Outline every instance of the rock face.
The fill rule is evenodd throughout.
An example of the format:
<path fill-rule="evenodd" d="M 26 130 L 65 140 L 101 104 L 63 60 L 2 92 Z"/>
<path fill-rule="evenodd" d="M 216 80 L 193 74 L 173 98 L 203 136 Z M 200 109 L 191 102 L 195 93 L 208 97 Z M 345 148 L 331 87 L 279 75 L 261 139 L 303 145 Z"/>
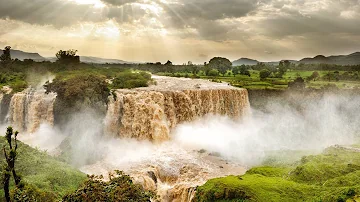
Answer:
<path fill-rule="evenodd" d="M 170 131 L 180 123 L 189 122 L 208 114 L 225 115 L 235 119 L 241 118 L 248 113 L 250 108 L 247 90 L 243 89 L 237 89 L 226 85 L 213 83 L 201 80 L 189 80 L 175 79 L 178 81 L 189 82 L 191 83 L 200 82 L 194 85 L 187 83 L 183 90 L 179 86 L 175 86 L 170 87 L 166 85 L 161 86 L 165 81 L 158 79 L 158 85 L 154 87 L 131 90 L 116 90 L 110 98 L 107 115 L 105 121 L 106 133 L 117 137 L 134 138 L 141 140 L 162 141 L 168 139 Z M 176 88 L 172 91 L 168 88 Z M 170 84 L 174 85 L 175 81 Z"/>

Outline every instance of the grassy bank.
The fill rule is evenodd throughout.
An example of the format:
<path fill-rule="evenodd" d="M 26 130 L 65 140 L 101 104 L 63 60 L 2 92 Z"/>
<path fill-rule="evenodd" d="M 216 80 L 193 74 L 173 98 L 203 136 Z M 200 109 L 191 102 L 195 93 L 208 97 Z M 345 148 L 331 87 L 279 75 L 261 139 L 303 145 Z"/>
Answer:
<path fill-rule="evenodd" d="M 18 156 L 15 167 L 18 174 L 22 175 L 22 178 L 26 183 L 31 185 L 40 190 L 47 195 L 51 195 L 55 198 L 59 199 L 67 193 L 71 192 L 77 189 L 80 184 L 86 179 L 86 175 L 75 169 L 65 163 L 59 161 L 55 158 L 50 156 L 44 152 L 40 151 L 20 142 L 19 142 L 17 153 L 18 151 Z M 7 144 L 4 137 L 0 137 L 0 148 Z M 2 185 L 0 185 L 0 198 L 4 200 L 4 193 Z M 2 164 L 5 164 L 4 156 L 1 151 L 0 157 Z M 1 166 L 1 172 L 3 171 L 3 167 Z M 12 184 L 11 188 L 14 188 L 14 185 Z M 13 183 L 13 180 L 10 181 Z"/>
<path fill-rule="evenodd" d="M 243 176 L 231 176 L 209 180 L 206 184 L 197 188 L 196 201 L 289 201 L 359 201 L 360 187 L 360 152 L 337 147 L 332 147 L 325 150 L 322 154 L 304 157 L 299 161 L 293 164 L 287 164 L 257 167 L 250 170 Z"/>

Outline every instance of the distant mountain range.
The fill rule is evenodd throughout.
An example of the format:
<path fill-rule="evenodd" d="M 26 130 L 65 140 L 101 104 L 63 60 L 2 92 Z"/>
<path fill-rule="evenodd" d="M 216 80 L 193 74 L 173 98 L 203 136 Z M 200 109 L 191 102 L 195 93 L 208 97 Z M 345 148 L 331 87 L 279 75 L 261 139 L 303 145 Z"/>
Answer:
<path fill-rule="evenodd" d="M 255 65 L 259 63 L 259 61 L 247 58 L 241 58 L 232 62 L 233 66 L 248 65 Z"/>
<path fill-rule="evenodd" d="M 326 64 L 347 65 L 360 65 L 360 52 L 356 52 L 348 55 L 328 56 L 330 57 L 328 57 L 321 55 L 316 56 L 312 58 L 305 58 L 298 61 L 296 60 L 288 60 L 292 63 L 299 64 L 301 63 L 306 64 Z M 255 65 L 260 61 L 247 58 L 241 58 L 238 60 L 233 61 L 233 65 L 235 66 L 244 65 Z M 263 62 L 268 64 L 272 64 L 276 65 L 281 61 L 276 61 L 278 62 Z"/>
<path fill-rule="evenodd" d="M 312 58 L 305 58 L 298 61 L 294 60 L 289 60 L 290 62 L 298 64 L 302 63 L 305 64 L 325 64 L 348 65 L 360 65 L 360 52 L 356 52 L 348 55 L 327 56 L 319 55 Z M 19 50 L 11 50 L 11 55 L 13 59 L 18 58 L 19 60 L 30 59 L 37 61 L 53 61 L 51 62 L 57 61 L 55 57 L 46 58 L 37 53 L 32 53 L 26 52 Z M 129 62 L 117 59 L 107 59 L 96 57 L 84 56 L 80 56 L 80 61 L 86 63 L 103 64 L 107 63 L 114 64 L 130 64 L 133 62 Z M 245 65 L 255 65 L 261 61 L 248 58 L 241 58 L 232 62 L 234 66 Z M 279 61 L 275 62 L 265 62 L 263 63 L 278 65 Z"/>
<path fill-rule="evenodd" d="M 43 57 L 40 54 L 36 53 L 31 53 L 18 50 L 11 50 L 11 52 L 10 53 L 12 58 L 14 59 L 16 58 L 20 60 L 29 59 L 33 59 L 35 61 L 44 61 L 47 59 Z M 2 54 L 2 50 L 0 50 L 1 52 L 0 54 Z"/>
<path fill-rule="evenodd" d="M 49 58 L 44 57 L 37 53 L 30 53 L 19 50 L 11 50 L 11 56 L 14 60 L 16 58 L 20 60 L 29 59 L 31 59 L 35 61 L 49 61 L 54 62 L 56 61 L 56 57 L 47 57 Z M 86 63 L 103 64 L 107 63 L 114 64 L 130 64 L 131 62 L 115 59 L 107 59 L 95 57 L 85 56 L 80 56 L 81 63 L 82 62 Z M 2 50 L 0 50 L 1 52 L 2 55 Z"/>

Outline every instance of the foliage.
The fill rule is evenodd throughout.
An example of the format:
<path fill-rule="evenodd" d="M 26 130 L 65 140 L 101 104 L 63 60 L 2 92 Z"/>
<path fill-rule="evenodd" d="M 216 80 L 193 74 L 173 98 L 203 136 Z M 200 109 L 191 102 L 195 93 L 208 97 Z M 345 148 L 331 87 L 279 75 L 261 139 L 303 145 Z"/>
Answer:
<path fill-rule="evenodd" d="M 15 188 L 15 184 L 12 180 L 10 183 L 10 189 L 14 189 L 10 193 L 11 197 L 25 196 L 30 197 L 35 197 L 39 201 L 54 201 L 49 199 L 54 198 L 54 199 L 62 197 L 67 192 L 75 190 L 86 177 L 86 175 L 64 163 L 59 161 L 55 158 L 50 156 L 44 152 L 39 151 L 19 141 L 18 142 L 16 169 L 17 172 L 21 173 L 21 188 Z M 6 138 L 0 136 L 0 148 L 8 144 Z M 4 192 L 0 190 L 0 200 L 4 200 Z M 4 156 L 0 156 L 1 162 L 5 162 Z M 3 166 L 0 171 L 4 171 Z M 2 185 L 0 189 L 3 189 Z"/>
<path fill-rule="evenodd" d="M 141 185 L 135 184 L 133 182 L 129 176 L 120 171 L 115 171 L 116 175 L 110 175 L 110 181 L 106 182 L 102 179 L 102 176 L 88 176 L 88 178 L 75 192 L 68 194 L 63 197 L 63 202 L 81 202 L 92 201 L 96 202 L 109 201 L 144 202 L 150 202 L 150 199 L 155 196 L 153 192 L 147 191 L 144 190 Z"/>
<path fill-rule="evenodd" d="M 211 69 L 216 69 L 223 75 L 225 75 L 227 71 L 231 69 L 232 65 L 232 64 L 228 59 L 220 57 L 213 57 L 209 62 L 209 64 L 208 64 Z"/>
<path fill-rule="evenodd" d="M 315 81 L 320 77 L 320 74 L 316 71 L 314 71 L 311 76 L 307 77 L 307 80 L 310 81 L 312 80 Z"/>
<path fill-rule="evenodd" d="M 129 72 L 122 72 L 117 75 L 112 82 L 111 88 L 115 89 L 119 89 L 128 88 L 128 89 L 142 87 L 147 87 L 149 83 L 151 80 L 151 75 L 145 72 L 135 72 L 137 73 Z"/>
<path fill-rule="evenodd" d="M 214 77 L 219 76 L 219 71 L 215 69 L 213 69 L 208 72 L 208 76 L 210 76 Z"/>
<path fill-rule="evenodd" d="M 287 85 L 289 85 L 289 88 L 296 89 L 304 89 L 305 87 L 305 82 L 303 78 L 301 77 L 296 78 L 293 82 L 291 82 Z"/>
<path fill-rule="evenodd" d="M 0 57 L 0 62 L 4 64 L 6 64 L 10 62 L 11 62 L 12 58 L 11 60 L 11 48 L 10 46 L 6 46 L 3 51 L 3 53 Z"/>
<path fill-rule="evenodd" d="M 355 198 L 360 192 L 360 179 L 359 175 L 360 169 L 360 153 L 358 152 L 335 147 L 325 150 L 321 155 L 303 157 L 301 161 L 294 164 L 283 165 L 279 167 L 259 167 L 250 169 L 244 176 L 232 176 L 210 180 L 204 185 L 197 188 L 195 201 L 269 201 L 330 201 L 345 201 L 348 199 Z"/>
<path fill-rule="evenodd" d="M 264 79 L 268 78 L 271 74 L 271 72 L 267 69 L 262 69 L 259 74 L 260 78 L 260 79 Z"/>
<path fill-rule="evenodd" d="M 45 202 L 56 201 L 57 198 L 55 194 L 51 192 L 47 192 L 40 189 L 34 186 L 29 184 L 25 184 L 23 187 L 19 188 L 15 187 L 15 188 L 11 193 L 11 195 L 12 201 L 25 202 Z"/>
<path fill-rule="evenodd" d="M 6 133 L 5 137 L 7 141 L 9 149 L 9 151 L 8 152 L 6 146 L 3 146 L 3 150 L 6 162 L 6 165 L 3 170 L 3 182 L 4 188 L 5 198 L 7 202 L 10 202 L 10 195 L 9 190 L 11 173 L 13 175 L 14 181 L 17 188 L 19 188 L 20 183 L 21 179 L 16 173 L 15 167 L 15 163 L 17 154 L 17 150 L 18 146 L 17 141 L 18 131 L 14 132 L 13 131 L 12 127 L 8 127 Z M 12 136 L 14 136 L 14 146 L 12 143 Z"/>
<path fill-rule="evenodd" d="M 76 55 L 77 51 L 78 50 L 73 50 L 72 49 L 65 51 L 61 50 L 56 53 L 57 62 L 64 64 L 71 64 L 71 63 L 75 64 L 80 63 L 80 57 Z"/>
<path fill-rule="evenodd" d="M 244 65 L 240 65 L 242 66 L 236 66 L 232 68 L 232 73 L 234 76 L 238 74 L 243 75 L 245 75 L 249 77 L 251 76 L 250 72 L 248 67 Z"/>
<path fill-rule="evenodd" d="M 47 94 L 52 92 L 57 93 L 57 98 L 54 105 L 54 112 L 55 122 L 61 125 L 65 124 L 70 119 L 69 114 L 80 111 L 84 109 L 89 108 L 94 109 L 100 113 L 105 113 L 105 106 L 108 100 L 108 96 L 110 95 L 110 91 L 106 82 L 106 78 L 102 76 L 91 74 L 85 74 L 81 75 L 75 75 L 68 78 L 66 77 L 58 76 L 51 82 L 47 82 L 44 86 Z"/>
<path fill-rule="evenodd" d="M 169 60 L 163 65 L 168 66 L 170 66 L 174 64 Z M 160 62 L 160 64 L 161 64 L 161 63 Z"/>

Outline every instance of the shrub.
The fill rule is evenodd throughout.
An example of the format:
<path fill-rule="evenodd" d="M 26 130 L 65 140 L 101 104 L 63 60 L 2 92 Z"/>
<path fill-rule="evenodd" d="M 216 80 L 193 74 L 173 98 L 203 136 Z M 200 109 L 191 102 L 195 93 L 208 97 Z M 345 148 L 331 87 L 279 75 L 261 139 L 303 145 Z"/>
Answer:
<path fill-rule="evenodd" d="M 208 76 L 213 76 L 214 77 L 219 76 L 219 71 L 215 69 L 213 69 L 208 72 Z"/>
<path fill-rule="evenodd" d="M 271 73 L 268 69 L 264 69 L 260 71 L 260 79 L 264 79 L 268 78 L 271 74 Z"/>
<path fill-rule="evenodd" d="M 152 192 L 144 190 L 141 185 L 135 184 L 133 182 L 129 176 L 120 171 L 115 171 L 116 175 L 110 175 L 110 181 L 107 182 L 103 181 L 102 176 L 88 176 L 88 180 L 87 180 L 74 192 L 64 196 L 63 199 L 64 202 L 97 201 L 123 201 L 150 202 L 150 199 L 156 195 Z"/>
<path fill-rule="evenodd" d="M 145 72 L 140 72 L 136 73 L 130 72 L 121 72 L 123 73 L 119 73 L 113 81 L 112 88 L 117 89 L 122 89 L 126 88 L 128 89 L 142 87 L 147 87 L 149 82 L 151 81 L 151 74 L 149 74 Z"/>

